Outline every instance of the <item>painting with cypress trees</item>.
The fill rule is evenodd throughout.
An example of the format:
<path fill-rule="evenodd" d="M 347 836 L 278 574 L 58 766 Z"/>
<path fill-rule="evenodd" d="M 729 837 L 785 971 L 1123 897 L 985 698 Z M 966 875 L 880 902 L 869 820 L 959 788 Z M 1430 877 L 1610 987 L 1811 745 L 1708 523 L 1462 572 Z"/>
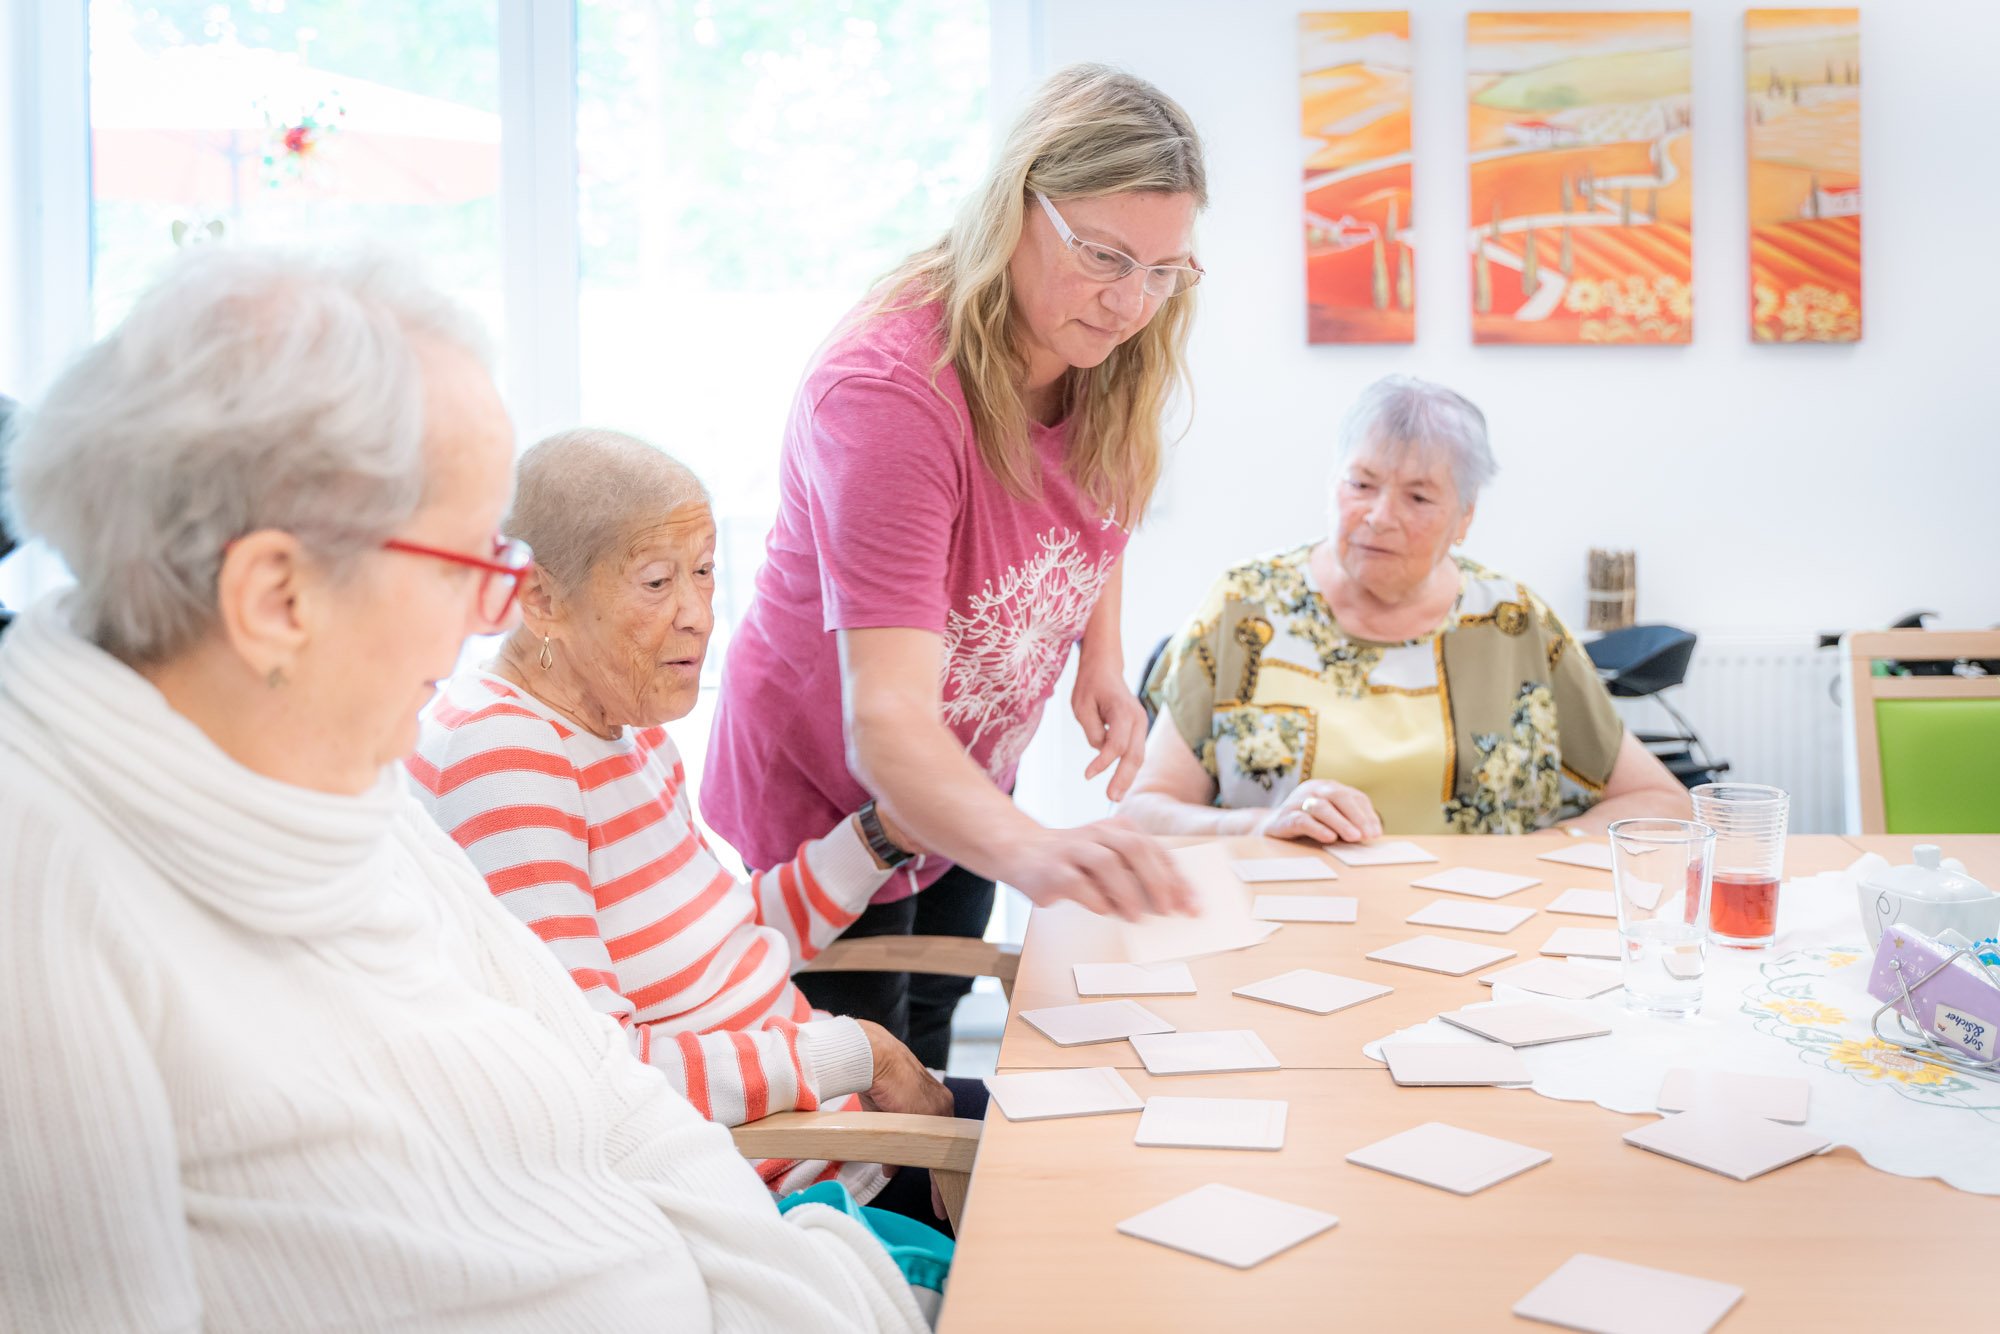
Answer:
<path fill-rule="evenodd" d="M 1861 337 L 1860 49 L 1858 9 L 1752 9 L 1745 16 L 1745 61 L 1749 155 L 1751 334 L 1756 342 L 1854 342 Z"/>
<path fill-rule="evenodd" d="M 1410 46 L 1407 11 L 1379 12 L 1316 12 L 1300 14 L 1302 131 L 1308 342 L 1313 343 L 1390 343 L 1414 341 L 1415 257 L 1412 246 Z"/>
<path fill-rule="evenodd" d="M 1470 206 L 1467 247 L 1471 271 L 1474 342 L 1537 344 L 1676 344 L 1690 341 L 1692 180 L 1690 23 L 1687 11 L 1661 12 L 1478 12 L 1467 15 Z"/>

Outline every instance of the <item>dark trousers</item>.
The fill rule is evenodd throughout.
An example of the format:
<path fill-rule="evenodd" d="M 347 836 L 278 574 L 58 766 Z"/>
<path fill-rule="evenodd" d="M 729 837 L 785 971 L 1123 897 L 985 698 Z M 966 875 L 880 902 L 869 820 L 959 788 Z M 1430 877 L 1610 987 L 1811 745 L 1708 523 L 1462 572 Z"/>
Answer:
<path fill-rule="evenodd" d="M 932 1206 L 930 1194 L 930 1173 L 926 1169 L 903 1167 L 895 1170 L 882 1191 L 869 1203 L 870 1207 L 884 1209 L 924 1223 L 948 1235 L 954 1235 L 950 1222 L 938 1216 Z M 982 1079 L 948 1077 L 944 1082 L 953 1095 L 953 1116 L 964 1119 L 983 1120 L 988 1102 L 988 1092 Z"/>
<path fill-rule="evenodd" d="M 926 1067 L 943 1071 L 949 1059 L 952 1015 L 960 999 L 972 989 L 972 979 L 917 973 L 828 972 L 797 973 L 793 979 L 815 1007 L 833 1014 L 874 1021 L 905 1042 Z M 975 938 L 983 936 L 993 909 L 996 883 L 955 865 L 933 884 L 912 897 L 868 907 L 842 934 L 847 937 L 894 935 L 936 935 Z"/>

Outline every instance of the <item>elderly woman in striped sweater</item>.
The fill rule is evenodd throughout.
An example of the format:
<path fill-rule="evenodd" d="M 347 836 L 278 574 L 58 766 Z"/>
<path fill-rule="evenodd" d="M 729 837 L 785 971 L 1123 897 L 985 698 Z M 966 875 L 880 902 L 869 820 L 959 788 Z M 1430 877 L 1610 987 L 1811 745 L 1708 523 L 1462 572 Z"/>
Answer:
<path fill-rule="evenodd" d="M 729 1126 L 787 1110 L 868 1108 L 902 1113 L 984 1115 L 984 1088 L 976 1081 L 939 1081 L 881 1025 L 815 1012 L 790 976 L 855 919 L 911 848 L 887 816 L 868 806 L 801 847 L 793 860 L 739 882 L 714 856 L 696 825 L 681 759 L 663 725 L 692 711 L 713 619 L 715 526 L 706 490 L 686 467 L 640 440 L 611 431 L 579 430 L 548 438 L 523 455 L 506 531 L 532 546 L 536 560 L 521 589 L 522 622 L 487 667 L 458 674 L 425 712 L 417 753 L 407 761 L 427 808 L 479 867 L 493 893 L 550 947 L 595 1006 L 625 1026 L 635 1055 L 662 1070 L 707 1117 Z M 767 1161 L 758 1170 L 780 1195 L 837 1176 L 857 1199 L 936 1222 L 926 1173 L 871 1164 Z"/>

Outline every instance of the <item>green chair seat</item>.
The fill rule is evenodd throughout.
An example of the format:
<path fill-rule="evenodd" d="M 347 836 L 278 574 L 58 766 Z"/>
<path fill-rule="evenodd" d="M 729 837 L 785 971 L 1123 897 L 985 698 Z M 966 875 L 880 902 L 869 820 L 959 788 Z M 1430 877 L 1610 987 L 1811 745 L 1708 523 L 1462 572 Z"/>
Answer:
<path fill-rule="evenodd" d="M 2000 833 L 2000 699 L 1877 699 L 1875 705 L 1886 829 L 1893 834 Z"/>

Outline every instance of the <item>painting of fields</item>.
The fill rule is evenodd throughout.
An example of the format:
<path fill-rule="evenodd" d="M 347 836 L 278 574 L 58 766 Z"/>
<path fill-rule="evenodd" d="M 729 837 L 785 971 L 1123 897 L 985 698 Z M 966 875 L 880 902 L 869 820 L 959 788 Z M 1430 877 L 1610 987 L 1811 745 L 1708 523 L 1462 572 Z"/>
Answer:
<path fill-rule="evenodd" d="M 1686 11 L 1666 12 L 1478 13 L 1468 14 L 1470 213 L 1467 243 L 1472 272 L 1474 342 L 1683 344 L 1691 338 L 1691 255 L 1690 22 Z"/>
<path fill-rule="evenodd" d="M 1757 342 L 1854 342 L 1861 336 L 1861 246 L 1859 10 L 1839 9 L 1747 10 L 1745 18 L 1750 216 L 1751 334 Z"/>
<path fill-rule="evenodd" d="M 1314 12 L 1300 14 L 1304 211 L 1308 341 L 1312 344 L 1414 341 L 1414 256 L 1412 250 L 1410 54 L 1407 11 L 1351 13 Z"/>

